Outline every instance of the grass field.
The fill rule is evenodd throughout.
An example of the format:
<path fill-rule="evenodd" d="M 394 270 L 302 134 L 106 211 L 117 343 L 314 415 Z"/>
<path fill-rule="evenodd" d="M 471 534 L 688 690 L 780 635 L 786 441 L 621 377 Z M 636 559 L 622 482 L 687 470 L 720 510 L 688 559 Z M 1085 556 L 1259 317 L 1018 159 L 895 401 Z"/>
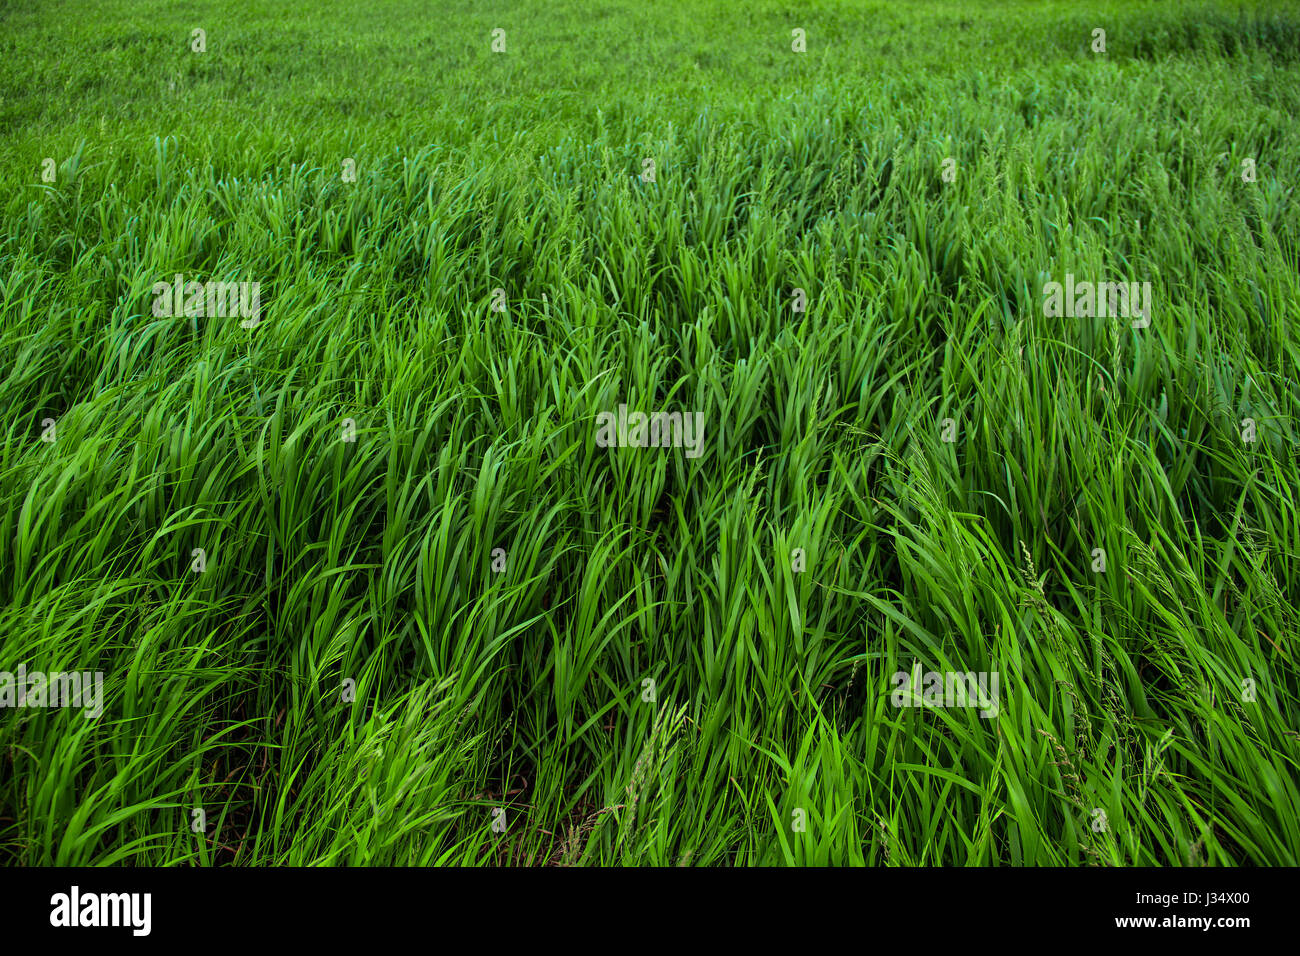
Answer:
<path fill-rule="evenodd" d="M 363 14 L 323 2 L 3 2 L 0 20 L 0 706 L 0 863 L 13 865 L 443 864 L 1296 865 L 1300 860 L 1300 434 L 1300 214 L 1300 3 L 839 2 L 711 4 L 674 0 L 375 3 Z M 597 422 L 617 408 L 698 416 L 697 447 L 605 447 Z M 1048 305 L 1048 283 L 1150 283 L 1147 319 Z M 895 673 L 991 678 L 994 705 L 899 706 Z M 26 673 L 102 672 L 102 710 L 42 705 Z M 256 309 L 231 315 L 190 294 L 188 282 L 258 282 Z M 179 275 L 186 302 L 158 307 Z"/>

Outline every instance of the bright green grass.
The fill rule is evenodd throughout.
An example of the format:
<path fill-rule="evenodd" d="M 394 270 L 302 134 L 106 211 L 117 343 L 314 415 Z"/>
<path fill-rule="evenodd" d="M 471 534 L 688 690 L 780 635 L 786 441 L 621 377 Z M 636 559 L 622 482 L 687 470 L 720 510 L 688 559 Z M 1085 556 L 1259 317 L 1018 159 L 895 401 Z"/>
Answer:
<path fill-rule="evenodd" d="M 0 863 L 1291 864 L 1300 862 L 1298 434 L 1300 5 L 756 2 L 724 12 L 686 0 L 422 4 L 404 0 L 345 15 L 336 4 L 118 2 L 0 5 L 0 669 L 104 670 L 106 711 L 0 710 Z M 619 405 L 704 412 L 706 452 L 596 448 L 595 417 Z M 260 280 L 263 322 L 153 317 L 151 287 L 174 276 Z M 890 675 L 917 660 L 928 670 L 999 671 L 1000 713 L 892 707 Z M 1075 277 L 1153 283 L 1152 323 L 1043 317 L 1042 282 Z M 791 28 L 807 30 L 808 53 L 791 53 Z M 207 53 L 190 52 L 192 28 L 207 30 Z M 1106 55 L 1089 50 L 1096 26 L 1108 30 Z"/>

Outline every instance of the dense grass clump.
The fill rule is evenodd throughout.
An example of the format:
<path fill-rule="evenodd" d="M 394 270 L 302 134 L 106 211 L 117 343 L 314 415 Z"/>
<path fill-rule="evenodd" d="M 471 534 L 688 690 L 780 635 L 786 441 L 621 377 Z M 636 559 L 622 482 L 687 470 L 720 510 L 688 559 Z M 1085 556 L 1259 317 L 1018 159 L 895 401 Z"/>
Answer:
<path fill-rule="evenodd" d="M 58 16 L 0 8 L 0 410 L 0 671 L 103 671 L 103 714 L 36 706 L 0 710 L 0 862 L 22 864 L 1287 864 L 1300 863 L 1300 517 L 1300 273 L 1295 178 L 1300 166 L 1300 4 L 948 2 L 702 5 L 681 0 L 427 5 L 397 0 L 363 16 L 330 4 L 205 3 L 196 14 L 145 0 L 85 0 Z M 619 408 L 702 413 L 701 451 L 598 446 L 597 416 Z M 1151 283 L 1151 320 L 1044 315 L 1044 284 L 1076 280 Z M 892 674 L 922 670 L 998 674 L 997 708 L 894 706 Z M 258 281 L 259 319 L 155 314 L 156 283 Z"/>

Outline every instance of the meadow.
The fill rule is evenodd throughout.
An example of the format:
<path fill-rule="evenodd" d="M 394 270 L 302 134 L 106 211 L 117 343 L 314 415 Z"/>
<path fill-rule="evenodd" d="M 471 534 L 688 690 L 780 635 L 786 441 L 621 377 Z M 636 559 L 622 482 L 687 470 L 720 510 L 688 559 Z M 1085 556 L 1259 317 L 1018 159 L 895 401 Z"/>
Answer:
<path fill-rule="evenodd" d="M 555 0 L 324 3 L 0 0 L 0 835 L 0 865 L 772 865 L 1295 866 L 1300 860 L 1300 444 L 1300 215 L 1300 2 L 1187 2 Z M 5 680 L 19 670 L 102 674 L 102 712 L 5 700 Z M 1150 284 L 1148 315 L 1098 308 L 1045 309 L 1046 285 L 1070 282 Z M 257 283 L 257 309 L 243 313 L 191 296 L 189 283 Z M 658 442 L 596 425 L 622 407 L 656 418 Z M 897 674 L 926 674 L 926 702 L 899 705 Z M 980 707 L 951 675 L 980 676 Z M 701 427 L 677 443 L 669 415 Z"/>

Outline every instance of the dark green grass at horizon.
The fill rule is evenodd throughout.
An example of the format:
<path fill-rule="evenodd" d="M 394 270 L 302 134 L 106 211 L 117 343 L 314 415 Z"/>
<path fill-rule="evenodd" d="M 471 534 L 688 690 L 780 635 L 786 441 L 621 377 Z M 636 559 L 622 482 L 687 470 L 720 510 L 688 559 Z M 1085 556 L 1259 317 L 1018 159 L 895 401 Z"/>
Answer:
<path fill-rule="evenodd" d="M 716 11 L 694 3 L 379 4 L 364 16 L 330 5 L 75 3 L 0 7 L 0 409 L 0 669 L 103 670 L 106 712 L 0 710 L 0 861 L 17 864 L 768 864 L 1295 865 L 1300 844 L 1296 646 L 1300 564 L 1297 350 L 1300 7 L 1294 4 L 756 4 Z M 596 415 L 619 405 L 705 413 L 704 454 L 596 447 Z M 1044 317 L 1042 283 L 1066 276 L 1153 284 L 1152 324 Z M 153 316 L 152 287 L 175 276 L 261 282 L 262 323 Z M 1000 673 L 1000 713 L 892 707 L 890 674 L 925 669 Z M 808 53 L 790 52 L 791 28 L 807 29 Z M 1094 26 L 1108 30 L 1104 57 L 1088 49 Z M 207 30 L 207 53 L 189 51 L 192 28 Z"/>

